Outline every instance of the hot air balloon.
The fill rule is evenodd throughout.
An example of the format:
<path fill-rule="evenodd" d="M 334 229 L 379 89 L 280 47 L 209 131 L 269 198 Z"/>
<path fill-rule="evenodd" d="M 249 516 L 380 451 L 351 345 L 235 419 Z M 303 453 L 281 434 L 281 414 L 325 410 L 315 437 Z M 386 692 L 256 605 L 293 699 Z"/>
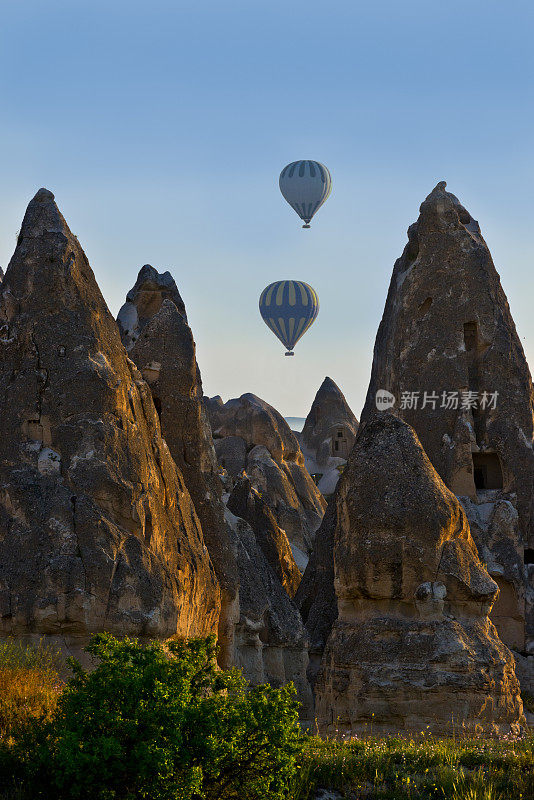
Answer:
<path fill-rule="evenodd" d="M 303 228 L 310 228 L 310 222 L 317 211 L 324 203 L 331 192 L 332 180 L 329 170 L 323 165 L 316 161 L 310 160 L 301 160 L 290 163 L 282 170 L 279 180 L 280 189 L 283 196 L 304 222 Z"/>
<path fill-rule="evenodd" d="M 272 283 L 264 289 L 260 297 L 259 304 L 260 314 L 267 325 L 287 349 L 286 356 L 294 356 L 293 350 L 296 344 L 313 323 L 319 313 L 319 301 L 315 290 L 303 281 L 284 280 Z"/>

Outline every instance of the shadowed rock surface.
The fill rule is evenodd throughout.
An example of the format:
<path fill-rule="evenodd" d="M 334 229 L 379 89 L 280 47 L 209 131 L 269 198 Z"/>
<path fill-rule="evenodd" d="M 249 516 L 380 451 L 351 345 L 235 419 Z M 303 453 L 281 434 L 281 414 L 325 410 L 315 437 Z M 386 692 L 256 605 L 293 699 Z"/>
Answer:
<path fill-rule="evenodd" d="M 237 479 L 245 469 L 246 465 L 247 447 L 245 442 L 240 436 L 228 436 L 221 439 L 214 439 L 215 452 L 218 464 L 224 469 L 233 480 Z"/>
<path fill-rule="evenodd" d="M 462 499 L 481 558 L 500 587 L 500 595 L 491 615 L 504 642 L 519 651 L 534 651 L 534 617 L 530 605 L 527 609 L 527 626 L 525 631 L 525 597 L 524 548 L 534 548 L 532 513 L 534 468 L 533 437 L 534 397 L 530 373 L 498 274 L 478 224 L 453 194 L 446 191 L 444 183 L 439 183 L 421 206 L 419 220 L 408 230 L 408 244 L 395 265 L 384 312 L 376 339 L 372 375 L 361 423 L 366 423 L 375 408 L 375 394 L 383 388 L 396 396 L 395 412 L 413 426 L 429 458 L 449 489 Z M 419 393 L 418 407 L 398 407 L 403 393 Z M 477 407 L 470 407 L 469 397 L 478 399 Z M 534 671 L 531 667 L 532 691 L 534 687 Z M 425 391 L 428 397 L 423 409 Z"/>
<path fill-rule="evenodd" d="M 158 417 L 146 382 L 124 351 L 115 323 L 104 302 L 84 252 L 58 210 L 51 192 L 41 189 L 29 204 L 14 254 L 3 281 L 0 308 L 0 576 L 1 634 L 25 638 L 47 637 L 76 652 L 94 631 L 108 630 L 117 634 L 159 638 L 208 634 L 217 629 L 221 595 L 190 495 L 161 435 Z"/>
<path fill-rule="evenodd" d="M 348 405 L 342 392 L 331 378 L 326 376 L 315 397 L 301 433 L 297 434 L 305 459 L 305 465 L 309 472 L 317 477 L 319 490 L 326 496 L 333 494 L 339 478 L 340 467 L 346 463 L 354 444 L 358 427 L 358 421 Z"/>
<path fill-rule="evenodd" d="M 235 665 L 243 670 L 244 675 L 255 684 L 268 682 L 275 686 L 280 686 L 290 681 L 294 682 L 301 707 L 299 712 L 302 720 L 313 721 L 313 702 L 310 686 L 307 679 L 308 653 L 306 633 L 297 609 L 289 597 L 265 556 L 250 525 L 226 509 L 226 519 L 235 543 L 239 573 L 240 599 L 242 612 L 236 630 Z"/>
<path fill-rule="evenodd" d="M 219 629 L 220 661 L 223 666 L 231 665 L 233 657 L 233 628 L 239 617 L 238 579 L 236 559 L 224 519 L 221 483 L 218 474 L 211 431 L 202 399 L 202 382 L 196 359 L 195 342 L 186 318 L 171 299 L 165 299 L 151 319 L 147 319 L 136 341 L 130 350 L 130 356 L 139 368 L 150 387 L 160 418 L 162 433 L 169 447 L 171 454 L 182 473 L 200 521 L 205 541 L 222 590 L 222 603 Z M 154 269 L 150 274 L 151 285 L 170 285 L 170 280 L 164 281 L 165 275 L 154 278 Z M 135 285 L 146 286 L 142 276 L 147 272 L 144 266 Z M 133 289 L 127 296 L 136 295 Z M 176 289 L 175 296 L 180 297 Z"/>
<path fill-rule="evenodd" d="M 339 612 L 328 641 L 316 685 L 316 713 L 322 730 L 361 732 L 371 723 L 377 732 L 418 731 L 428 725 L 433 733 L 450 733 L 454 724 L 506 732 L 524 720 L 512 653 L 502 644 L 488 615 L 499 589 L 479 560 L 463 507 L 438 477 L 411 427 L 389 413 L 371 417 L 359 433 L 350 461 L 340 481 L 336 497 L 337 522 L 334 533 L 335 588 Z"/>
<path fill-rule="evenodd" d="M 339 457 L 347 459 L 354 443 L 358 427 L 358 422 L 337 384 L 330 378 L 326 376 L 315 397 L 309 413 L 305 421 L 301 436 L 302 442 L 308 451 L 314 454 L 317 464 L 325 466 L 331 457 Z M 335 450 L 335 441 L 337 437 L 339 445 L 341 439 L 344 450 Z"/>
<path fill-rule="evenodd" d="M 285 532 L 292 548 L 297 548 L 305 557 L 310 553 L 315 533 L 321 521 L 326 504 L 324 500 L 304 466 L 304 458 L 296 437 L 280 414 L 264 401 L 252 394 L 244 394 L 240 398 L 229 400 L 225 405 L 219 396 L 205 399 L 216 447 L 221 454 L 231 452 L 236 454 L 228 468 L 235 470 L 237 478 L 239 463 L 235 437 L 242 439 L 247 452 L 245 470 L 251 481 L 273 513 L 277 523 Z M 232 443 L 224 444 L 227 437 L 232 437 Z"/>
<path fill-rule="evenodd" d="M 334 533 L 337 520 L 335 495 L 330 500 L 321 524 L 316 534 L 313 550 L 295 597 L 295 603 L 299 609 L 308 634 L 309 644 L 309 659 L 308 678 L 313 689 L 326 643 L 338 614 L 337 600 L 334 587 Z"/>
<path fill-rule="evenodd" d="M 220 662 L 223 667 L 240 666 L 248 679 L 257 684 L 266 680 L 276 685 L 294 679 L 307 716 L 310 712 L 310 689 L 306 680 L 308 658 L 305 632 L 297 611 L 281 585 L 283 579 L 290 589 L 300 576 L 292 557 L 287 540 L 261 502 L 244 505 L 243 510 L 255 525 L 254 531 L 242 520 L 227 512 L 222 501 L 222 488 L 216 461 L 211 430 L 202 399 L 202 382 L 196 359 L 194 338 L 185 317 L 168 297 L 144 326 L 130 352 L 149 384 L 160 415 L 162 431 L 171 453 L 182 472 L 201 523 L 205 539 L 221 588 L 221 611 L 219 628 Z M 269 568 L 263 550 L 279 568 L 276 574 Z M 163 282 L 152 275 L 152 281 L 157 284 Z"/>
<path fill-rule="evenodd" d="M 122 340 L 127 350 L 131 349 L 146 324 L 159 310 L 164 300 L 171 300 L 183 318 L 187 322 L 185 307 L 174 280 L 169 272 L 160 273 L 153 267 L 147 264 L 141 268 L 134 286 L 127 295 L 125 304 L 121 307 L 117 319 Z"/>
<path fill-rule="evenodd" d="M 227 507 L 234 515 L 243 519 L 249 524 L 265 557 L 290 597 L 294 597 L 301 579 L 301 574 L 296 564 L 287 538 L 283 530 L 277 525 L 272 511 L 268 508 L 260 494 L 251 484 L 248 476 L 243 476 L 235 485 L 227 501 Z"/>

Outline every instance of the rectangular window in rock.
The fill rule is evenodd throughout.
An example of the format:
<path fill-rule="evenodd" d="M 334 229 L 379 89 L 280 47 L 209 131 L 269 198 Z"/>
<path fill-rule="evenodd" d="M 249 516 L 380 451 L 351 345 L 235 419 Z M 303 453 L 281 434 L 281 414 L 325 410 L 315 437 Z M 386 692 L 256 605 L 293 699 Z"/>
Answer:
<path fill-rule="evenodd" d="M 464 323 L 464 342 L 466 351 L 470 351 L 475 350 L 477 346 L 478 334 L 478 323 L 474 321 Z"/>
<path fill-rule="evenodd" d="M 475 487 L 477 491 L 481 491 L 499 489 L 503 489 L 503 484 L 502 471 L 498 454 L 494 453 L 483 452 L 481 453 L 473 453 L 473 470 Z"/>

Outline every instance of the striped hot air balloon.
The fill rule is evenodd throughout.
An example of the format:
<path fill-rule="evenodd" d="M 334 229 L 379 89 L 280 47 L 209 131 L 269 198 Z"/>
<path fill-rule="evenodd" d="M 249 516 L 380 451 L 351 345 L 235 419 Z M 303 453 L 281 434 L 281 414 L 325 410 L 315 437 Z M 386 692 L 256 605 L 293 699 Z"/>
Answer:
<path fill-rule="evenodd" d="M 295 345 L 314 322 L 319 312 L 319 301 L 315 290 L 303 281 L 284 280 L 272 283 L 263 290 L 259 302 L 259 309 L 263 320 L 287 349 L 286 356 L 292 356 Z"/>
<path fill-rule="evenodd" d="M 324 203 L 331 192 L 332 180 L 329 170 L 319 162 L 311 160 L 301 160 L 290 163 L 282 170 L 279 180 L 280 189 L 283 196 L 304 222 L 303 228 L 310 228 L 310 222 L 317 211 Z"/>

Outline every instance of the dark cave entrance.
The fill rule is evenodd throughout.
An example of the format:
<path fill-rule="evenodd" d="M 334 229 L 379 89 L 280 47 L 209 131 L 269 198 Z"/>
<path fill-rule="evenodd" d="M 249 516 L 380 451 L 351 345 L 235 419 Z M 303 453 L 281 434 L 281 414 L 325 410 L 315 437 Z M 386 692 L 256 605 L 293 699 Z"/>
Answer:
<path fill-rule="evenodd" d="M 503 479 L 501 466 L 498 454 L 494 453 L 482 452 L 482 453 L 472 453 L 473 463 L 473 470 L 475 487 L 477 491 L 483 491 L 503 488 Z"/>

